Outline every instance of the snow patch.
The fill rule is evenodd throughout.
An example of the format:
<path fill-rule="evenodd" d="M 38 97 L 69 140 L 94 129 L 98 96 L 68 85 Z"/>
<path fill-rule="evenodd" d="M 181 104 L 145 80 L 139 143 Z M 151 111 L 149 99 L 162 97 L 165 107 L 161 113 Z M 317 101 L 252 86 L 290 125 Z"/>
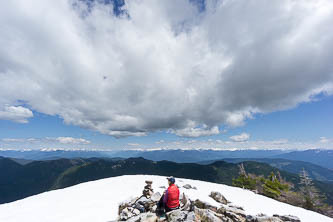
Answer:
<path fill-rule="evenodd" d="M 21 221 L 28 222 L 91 222 L 104 222 L 114 220 L 118 217 L 118 208 L 119 204 L 127 200 L 140 196 L 146 180 L 153 180 L 152 186 L 155 192 L 163 192 L 162 186 L 167 186 L 167 182 L 166 177 L 145 175 L 132 175 L 130 176 L 122 176 L 98 180 L 84 183 L 63 189 L 56 190 L 47 192 L 10 203 L 0 205 L 0 221 L 13 222 Z M 180 193 L 185 192 L 191 200 L 199 199 L 208 203 L 214 206 L 221 206 L 216 201 L 209 197 L 210 191 L 217 191 L 223 194 L 233 204 L 243 207 L 246 213 L 254 215 L 262 213 L 272 216 L 273 214 L 298 216 L 302 222 L 333 222 L 333 219 L 320 214 L 274 200 L 247 190 L 230 186 L 194 180 L 176 178 L 176 183 L 180 188 Z M 198 189 L 186 189 L 182 187 L 186 184 L 196 187 Z"/>

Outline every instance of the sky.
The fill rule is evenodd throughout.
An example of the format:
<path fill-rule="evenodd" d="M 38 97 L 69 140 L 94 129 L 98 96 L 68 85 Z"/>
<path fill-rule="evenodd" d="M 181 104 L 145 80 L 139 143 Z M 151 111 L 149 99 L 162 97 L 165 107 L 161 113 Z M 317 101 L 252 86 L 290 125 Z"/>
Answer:
<path fill-rule="evenodd" d="M 278 0 L 268 1 L 216 0 L 212 1 L 194 0 L 175 0 L 165 1 L 143 0 L 122 1 L 80 0 L 13 0 L 2 4 L 0 11 L 0 97 L 0 149 L 27 149 L 57 148 L 72 149 L 156 149 L 160 148 L 245 149 L 303 149 L 314 148 L 333 149 L 333 33 L 330 28 L 333 23 L 333 2 L 329 0 Z"/>

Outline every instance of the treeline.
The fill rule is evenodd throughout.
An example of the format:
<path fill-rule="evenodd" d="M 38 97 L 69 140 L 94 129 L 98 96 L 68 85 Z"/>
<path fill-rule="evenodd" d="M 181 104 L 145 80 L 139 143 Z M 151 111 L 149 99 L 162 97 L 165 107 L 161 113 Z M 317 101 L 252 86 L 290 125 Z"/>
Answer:
<path fill-rule="evenodd" d="M 276 173 L 272 172 L 268 177 L 255 175 L 253 174 L 248 174 L 245 169 L 243 163 L 242 163 L 238 165 L 239 167 L 239 176 L 233 179 L 232 182 L 233 186 L 242 187 L 240 188 L 251 190 L 256 193 L 258 193 L 274 199 L 298 206 L 324 214 L 328 215 L 332 215 L 333 211 L 333 207 L 324 202 L 326 197 L 318 191 L 314 185 L 312 180 L 307 172 L 303 168 L 299 175 L 300 180 L 299 184 L 294 184 L 283 179 L 279 171 Z"/>

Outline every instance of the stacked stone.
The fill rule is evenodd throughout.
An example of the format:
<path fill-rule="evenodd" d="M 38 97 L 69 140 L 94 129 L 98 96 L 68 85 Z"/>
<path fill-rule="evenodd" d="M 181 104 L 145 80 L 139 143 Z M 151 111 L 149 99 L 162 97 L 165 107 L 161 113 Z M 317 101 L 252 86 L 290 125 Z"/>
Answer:
<path fill-rule="evenodd" d="M 157 219 L 155 212 L 157 205 L 156 206 L 157 201 L 161 198 L 161 194 L 159 192 L 155 193 L 154 192 L 152 188 L 152 181 L 145 181 L 146 184 L 142 193 L 143 195 L 140 197 L 136 199 L 131 200 L 130 202 L 121 204 L 119 207 L 119 221 L 128 221 L 132 222 L 145 221 L 145 222 L 156 221 Z"/>
<path fill-rule="evenodd" d="M 143 196 L 144 196 L 149 199 L 153 194 L 154 193 L 152 187 L 152 183 L 154 182 L 150 181 L 146 180 L 148 181 L 145 181 L 146 184 L 143 191 Z"/>

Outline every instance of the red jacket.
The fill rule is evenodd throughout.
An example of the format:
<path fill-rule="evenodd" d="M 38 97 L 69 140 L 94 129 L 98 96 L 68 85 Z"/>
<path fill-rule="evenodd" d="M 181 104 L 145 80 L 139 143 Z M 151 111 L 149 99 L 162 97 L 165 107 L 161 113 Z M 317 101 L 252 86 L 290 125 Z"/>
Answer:
<path fill-rule="evenodd" d="M 166 204 L 168 208 L 175 208 L 179 206 L 179 191 L 178 187 L 174 184 L 171 184 L 168 188 L 166 194 Z"/>

